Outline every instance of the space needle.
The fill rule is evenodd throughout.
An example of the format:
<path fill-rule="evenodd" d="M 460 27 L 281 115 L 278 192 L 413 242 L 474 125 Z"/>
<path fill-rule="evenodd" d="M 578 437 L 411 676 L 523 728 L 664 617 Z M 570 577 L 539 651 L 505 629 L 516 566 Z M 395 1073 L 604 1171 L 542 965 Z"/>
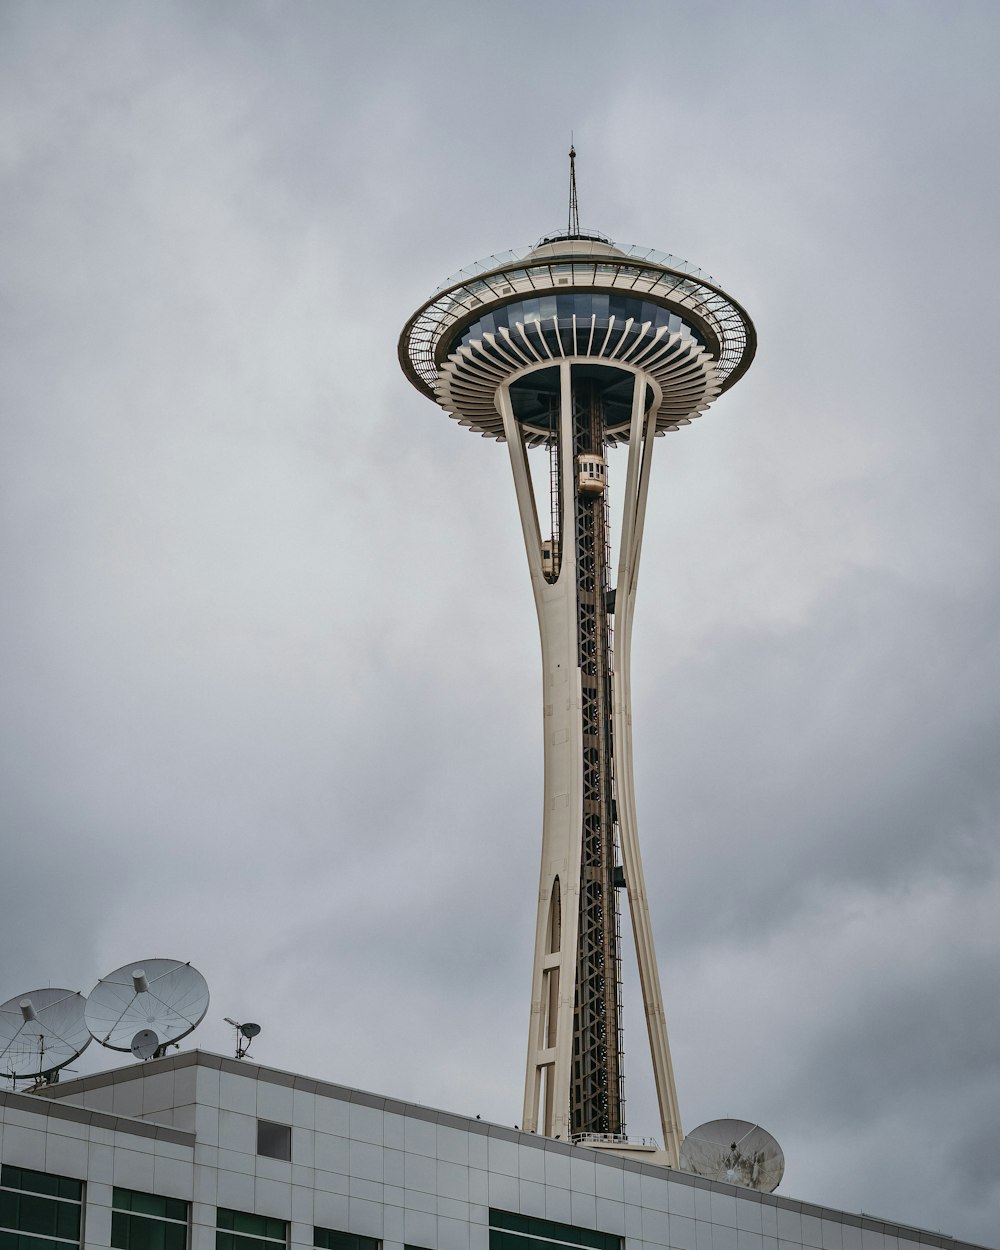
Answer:
<path fill-rule="evenodd" d="M 574 152 L 571 148 L 567 229 L 548 235 L 531 249 L 491 257 L 459 272 L 410 317 L 399 340 L 399 362 L 413 385 L 468 430 L 507 444 L 540 630 L 543 680 L 544 790 L 541 862 L 522 1129 L 554 1137 L 625 1146 L 619 890 L 627 896 L 667 1162 L 677 1167 L 682 1136 L 648 901 L 639 848 L 632 760 L 631 637 L 654 438 L 688 425 L 745 373 L 755 355 L 756 335 L 748 314 L 707 273 L 673 256 L 612 241 L 579 225 Z M 607 451 L 627 444 L 616 561 L 613 566 Z"/>

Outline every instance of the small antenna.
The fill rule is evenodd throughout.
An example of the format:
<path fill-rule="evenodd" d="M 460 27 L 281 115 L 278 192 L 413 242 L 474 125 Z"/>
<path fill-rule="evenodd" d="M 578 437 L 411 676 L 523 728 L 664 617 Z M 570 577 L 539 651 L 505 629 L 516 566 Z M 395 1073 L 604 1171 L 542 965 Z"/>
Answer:
<path fill-rule="evenodd" d="M 580 233 L 575 165 L 576 154 L 571 131 L 571 147 L 569 151 L 570 169 L 570 187 L 568 225 L 567 232 L 570 237 L 577 237 Z"/>
<path fill-rule="evenodd" d="M 254 1038 L 261 1033 L 261 1025 L 252 1022 L 240 1023 L 226 1016 L 224 1020 L 236 1030 L 236 1048 L 235 1057 L 240 1060 L 245 1056 Z"/>

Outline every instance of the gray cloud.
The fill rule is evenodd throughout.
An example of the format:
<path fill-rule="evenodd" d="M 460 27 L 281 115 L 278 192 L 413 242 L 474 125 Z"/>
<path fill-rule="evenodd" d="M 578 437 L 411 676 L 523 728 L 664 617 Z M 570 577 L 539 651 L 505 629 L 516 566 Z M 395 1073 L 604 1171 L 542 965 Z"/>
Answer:
<path fill-rule="evenodd" d="M 8 6 L 0 13 L 0 686 L 0 905 L 5 997 L 49 981 L 82 988 L 131 957 L 178 954 L 203 968 L 215 995 L 198 1043 L 227 1050 L 226 1013 L 261 1019 L 260 1060 L 507 1122 L 519 1122 L 540 816 L 538 642 L 504 450 L 462 435 L 398 373 L 394 345 L 401 323 L 440 280 L 482 254 L 529 243 L 564 219 L 565 140 L 575 130 L 584 220 L 617 238 L 672 250 L 714 271 L 757 321 L 761 351 L 749 375 L 698 424 L 658 444 L 636 635 L 636 765 L 642 833 L 685 1125 L 728 1113 L 760 1120 L 780 1137 L 790 1164 L 783 1192 L 996 1242 L 997 1191 L 985 1160 L 996 1132 L 997 784 L 997 373 L 987 305 L 997 278 L 996 7 L 630 4 L 620 11 L 554 0 L 548 4 Z M 629 1121 L 634 1134 L 656 1133 L 637 990 L 626 972 Z"/>

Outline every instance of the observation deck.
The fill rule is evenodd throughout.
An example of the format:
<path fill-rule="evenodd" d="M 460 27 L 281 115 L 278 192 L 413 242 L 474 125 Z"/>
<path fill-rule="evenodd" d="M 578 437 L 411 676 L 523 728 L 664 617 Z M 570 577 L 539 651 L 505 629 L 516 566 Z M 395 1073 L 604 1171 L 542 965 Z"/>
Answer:
<path fill-rule="evenodd" d="M 457 273 L 410 317 L 399 340 L 399 362 L 410 381 L 461 424 L 488 438 L 504 441 L 503 422 L 495 404 L 496 387 L 503 381 L 564 359 L 640 367 L 650 378 L 658 435 L 691 423 L 716 397 L 731 387 L 749 367 L 756 349 L 756 333 L 747 312 L 705 272 L 672 255 L 633 245 L 617 246 L 594 231 L 547 235 L 532 248 L 491 256 Z M 550 431 L 519 414 L 530 446 L 550 441 Z M 608 425 L 608 442 L 628 441 L 628 415 Z"/>

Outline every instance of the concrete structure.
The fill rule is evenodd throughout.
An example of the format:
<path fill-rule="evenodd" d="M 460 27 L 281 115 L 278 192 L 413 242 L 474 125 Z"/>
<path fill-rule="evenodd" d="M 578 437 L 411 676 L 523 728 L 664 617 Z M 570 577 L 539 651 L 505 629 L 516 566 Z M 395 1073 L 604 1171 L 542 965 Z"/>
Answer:
<path fill-rule="evenodd" d="M 746 371 L 755 353 L 755 332 L 747 313 L 707 275 L 675 257 L 613 243 L 577 226 L 573 186 L 569 230 L 549 236 L 527 252 L 490 258 L 455 276 L 410 318 L 400 340 L 400 363 L 413 384 L 463 425 L 508 446 L 541 635 L 544 718 L 544 813 L 523 1124 L 549 1137 L 592 1141 L 618 1150 L 626 1143 L 622 1070 L 618 888 L 627 894 L 664 1140 L 662 1159 L 676 1166 L 682 1135 L 638 837 L 632 768 L 630 670 L 631 636 L 654 436 L 686 426 Z M 628 444 L 616 584 L 612 582 L 607 448 Z M 532 482 L 529 454 L 533 448 L 546 448 L 544 482 Z"/>
<path fill-rule="evenodd" d="M 314 1246 L 334 1250 L 689 1250 L 973 1250 L 952 1238 L 706 1180 L 659 1166 L 194 1050 L 47 1087 L 34 1094 L 0 1092 L 0 1245 L 9 1250 L 278 1250 Z"/>

